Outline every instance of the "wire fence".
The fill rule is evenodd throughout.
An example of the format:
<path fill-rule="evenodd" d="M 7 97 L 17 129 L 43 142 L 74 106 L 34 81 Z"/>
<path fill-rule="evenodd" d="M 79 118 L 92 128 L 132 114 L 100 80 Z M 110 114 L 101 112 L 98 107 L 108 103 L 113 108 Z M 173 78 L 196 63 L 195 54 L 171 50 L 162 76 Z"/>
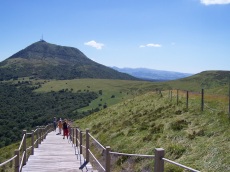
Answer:
<path fill-rule="evenodd" d="M 171 90 L 163 91 L 161 92 L 162 96 L 167 97 L 168 97 L 168 99 L 178 105 L 184 105 L 184 107 L 188 109 L 190 108 L 194 108 L 199 109 L 202 111 L 207 110 L 226 113 L 227 115 L 228 113 L 230 118 L 230 97 L 229 95 L 225 95 L 209 93 L 205 93 L 205 90 L 203 89 L 202 88 L 201 92 L 194 92 L 182 90 L 174 89 L 176 90 Z"/>

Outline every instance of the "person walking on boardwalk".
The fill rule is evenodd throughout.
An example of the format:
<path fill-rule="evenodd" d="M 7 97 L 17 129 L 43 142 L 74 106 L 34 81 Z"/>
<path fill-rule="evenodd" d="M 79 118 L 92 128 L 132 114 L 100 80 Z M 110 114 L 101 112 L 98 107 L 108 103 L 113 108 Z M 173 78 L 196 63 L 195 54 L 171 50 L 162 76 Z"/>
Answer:
<path fill-rule="evenodd" d="M 57 134 L 61 134 L 61 131 L 63 126 L 62 125 L 62 121 L 60 117 L 60 120 L 58 122 L 59 133 Z"/>
<path fill-rule="evenodd" d="M 66 136 L 68 140 L 68 124 L 66 118 L 63 123 L 63 139 L 65 139 L 65 135 Z"/>
<path fill-rule="evenodd" d="M 56 132 L 57 124 L 56 117 L 54 117 L 53 122 L 54 131 Z"/>

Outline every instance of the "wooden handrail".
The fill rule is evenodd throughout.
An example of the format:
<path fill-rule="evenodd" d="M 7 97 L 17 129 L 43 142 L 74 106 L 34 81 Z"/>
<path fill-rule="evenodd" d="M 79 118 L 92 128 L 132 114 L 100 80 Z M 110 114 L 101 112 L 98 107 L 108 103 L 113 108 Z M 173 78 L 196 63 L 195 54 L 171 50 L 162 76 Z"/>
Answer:
<path fill-rule="evenodd" d="M 16 172 L 20 172 L 24 164 L 25 166 L 27 159 L 26 154 L 27 150 L 31 149 L 31 154 L 33 154 L 33 149 L 38 143 L 38 142 L 41 138 L 41 137 L 45 138 L 49 131 L 50 133 L 52 124 L 50 124 L 46 126 L 40 128 L 44 130 L 44 131 L 42 135 L 39 136 L 38 133 L 40 130 L 39 126 L 36 130 L 32 130 L 32 132 L 28 134 L 26 130 L 23 130 L 23 136 L 18 149 L 14 151 L 14 153 L 15 155 L 11 158 L 7 160 L 0 164 L 0 167 L 14 160 L 15 160 L 15 166 L 14 171 Z M 31 135 L 31 144 L 27 149 L 26 144 L 26 137 L 27 135 Z M 37 135 L 37 138 L 35 142 L 34 140 L 34 133 L 38 134 Z M 23 147 L 23 150 L 22 155 L 20 158 L 20 152 Z M 21 162 L 20 159 L 21 158 Z"/>
<path fill-rule="evenodd" d="M 80 154 L 82 154 L 82 148 L 84 148 L 86 152 L 86 155 L 89 154 L 93 157 L 95 161 L 103 170 L 103 171 L 110 172 L 110 155 L 114 155 L 129 156 L 133 156 L 147 158 L 153 158 L 155 163 L 154 166 L 154 172 L 163 172 L 164 170 L 164 161 L 166 161 L 183 168 L 194 172 L 199 172 L 199 171 L 194 169 L 178 163 L 165 158 L 164 157 L 164 149 L 162 148 L 156 148 L 155 151 L 155 155 L 150 155 L 136 154 L 132 154 L 116 152 L 112 152 L 109 146 L 104 147 L 101 143 L 90 134 L 88 129 L 87 128 L 86 132 L 83 132 L 79 129 L 76 133 L 76 142 L 78 142 L 78 134 L 79 132 L 80 137 Z M 91 137 L 102 149 L 106 151 L 105 162 L 105 166 L 103 167 L 92 152 L 89 147 L 89 137 Z M 86 135 L 86 146 L 83 146 L 82 140 L 82 133 L 85 133 Z M 89 157 L 87 157 L 87 160 L 89 160 Z"/>
<path fill-rule="evenodd" d="M 110 154 L 118 155 L 127 156 L 135 156 L 149 158 L 155 158 L 155 156 L 154 155 L 150 155 L 138 154 L 132 154 L 124 153 L 114 152 L 110 152 Z"/>
<path fill-rule="evenodd" d="M 97 140 L 89 133 L 89 136 L 99 145 L 102 149 L 106 150 L 106 148 Z"/>
<path fill-rule="evenodd" d="M 0 164 L 0 167 L 14 160 L 17 156 L 16 154 L 15 156 L 14 156 L 6 161 Z"/>
<path fill-rule="evenodd" d="M 19 149 L 20 151 L 25 137 L 25 135 L 24 133 L 19 147 Z"/>
<path fill-rule="evenodd" d="M 194 169 L 181 164 L 165 158 L 162 158 L 163 160 L 170 163 L 178 166 L 191 171 L 194 172 L 199 172 L 199 171 Z"/>

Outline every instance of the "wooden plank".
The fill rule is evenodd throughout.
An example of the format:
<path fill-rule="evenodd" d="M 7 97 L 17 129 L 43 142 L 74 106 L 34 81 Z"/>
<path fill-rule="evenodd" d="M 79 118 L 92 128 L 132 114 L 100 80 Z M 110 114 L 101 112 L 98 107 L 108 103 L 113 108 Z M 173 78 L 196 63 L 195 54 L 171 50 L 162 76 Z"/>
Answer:
<path fill-rule="evenodd" d="M 48 134 L 46 138 L 39 146 L 39 148 L 35 148 L 34 151 L 34 155 L 31 155 L 28 160 L 26 165 L 22 167 L 22 172 L 55 172 L 59 171 L 62 172 L 63 171 L 67 172 L 90 171 L 94 171 L 90 163 L 82 170 L 79 170 L 79 167 L 84 163 L 84 159 L 83 155 L 75 154 L 75 152 L 79 152 L 78 148 L 71 144 L 68 139 L 63 139 L 63 136 L 59 135 L 56 135 L 56 132 L 52 131 L 52 132 Z"/>

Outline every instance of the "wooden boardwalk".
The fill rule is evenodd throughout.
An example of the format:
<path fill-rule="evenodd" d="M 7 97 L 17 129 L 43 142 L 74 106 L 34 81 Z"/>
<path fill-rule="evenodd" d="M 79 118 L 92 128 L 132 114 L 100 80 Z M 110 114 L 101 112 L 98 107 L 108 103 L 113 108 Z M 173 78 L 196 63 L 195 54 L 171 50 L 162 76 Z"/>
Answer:
<path fill-rule="evenodd" d="M 67 138 L 63 139 L 63 136 L 59 135 L 56 135 L 56 132 L 52 131 L 53 132 L 50 132 L 39 146 L 39 148 L 35 148 L 34 151 L 34 155 L 30 155 L 30 156 L 25 166 L 23 166 L 22 171 L 23 172 L 72 172 L 93 171 L 92 167 L 89 163 L 83 170 L 78 169 L 84 162 L 84 158 L 83 156 L 79 154 L 79 149 L 74 146 Z"/>

